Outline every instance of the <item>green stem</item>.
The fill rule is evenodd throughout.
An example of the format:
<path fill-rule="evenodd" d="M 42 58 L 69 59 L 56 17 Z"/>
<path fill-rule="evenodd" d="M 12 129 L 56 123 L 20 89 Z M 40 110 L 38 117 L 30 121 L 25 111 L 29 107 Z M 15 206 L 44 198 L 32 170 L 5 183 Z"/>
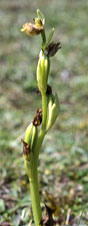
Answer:
<path fill-rule="evenodd" d="M 35 226 L 39 226 L 40 225 L 40 221 L 42 217 L 42 215 L 40 205 L 39 193 L 38 186 L 38 180 L 37 167 L 34 167 L 34 168 L 33 172 L 34 170 L 33 175 L 31 179 L 31 181 L 29 177 L 30 184 L 30 191 L 31 195 L 32 205 L 33 214 L 34 218 Z"/>

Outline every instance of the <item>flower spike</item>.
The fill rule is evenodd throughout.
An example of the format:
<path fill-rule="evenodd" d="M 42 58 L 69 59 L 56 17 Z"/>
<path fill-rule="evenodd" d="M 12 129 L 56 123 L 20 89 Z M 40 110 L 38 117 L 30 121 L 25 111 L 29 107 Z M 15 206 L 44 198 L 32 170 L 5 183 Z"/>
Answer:
<path fill-rule="evenodd" d="M 45 136 L 50 129 L 51 129 L 55 122 L 58 116 L 60 110 L 59 101 L 57 94 L 53 95 L 52 88 L 48 83 L 49 74 L 50 70 L 50 57 L 54 56 L 61 47 L 59 42 L 52 42 L 52 40 L 54 32 L 54 28 L 51 30 L 47 39 L 44 26 L 45 24 L 45 18 L 41 11 L 37 8 L 37 16 L 33 21 L 35 22 L 31 23 L 25 23 L 22 28 L 21 30 L 22 32 L 26 32 L 27 35 L 32 36 L 38 35 L 41 34 L 42 39 L 42 43 L 39 56 L 36 73 L 37 83 L 38 88 L 42 98 L 42 108 L 38 109 L 31 123 L 27 128 L 25 132 L 25 137 L 23 141 L 22 139 L 23 147 L 23 154 L 24 162 L 27 174 L 29 179 L 30 185 L 30 191 L 32 203 L 32 207 L 35 225 L 36 226 L 43 225 L 41 224 L 53 225 L 53 220 L 52 222 L 49 218 L 46 223 L 43 221 L 42 216 L 40 204 L 39 192 L 38 187 L 38 171 L 37 173 L 39 155 L 42 144 Z M 51 209 L 47 208 L 47 209 L 49 213 Z M 50 213 L 50 217 L 51 217 L 51 213 Z"/>

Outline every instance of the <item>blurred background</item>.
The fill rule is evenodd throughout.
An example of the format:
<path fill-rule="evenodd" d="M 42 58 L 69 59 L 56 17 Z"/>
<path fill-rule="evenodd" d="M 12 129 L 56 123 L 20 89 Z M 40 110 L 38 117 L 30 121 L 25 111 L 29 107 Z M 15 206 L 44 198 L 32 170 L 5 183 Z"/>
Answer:
<path fill-rule="evenodd" d="M 20 225 L 28 225 L 28 223 L 31 219 L 31 208 L 29 216 L 29 204 L 31 206 L 31 202 L 28 189 L 28 179 L 25 172 L 22 155 L 22 149 L 21 138 L 24 138 L 24 133 L 27 126 L 31 121 L 36 112 L 36 108 L 41 107 L 41 96 L 36 93 L 37 88 L 36 77 L 36 68 L 38 59 L 38 55 L 41 47 L 41 37 L 39 36 L 31 38 L 24 33 L 20 32 L 22 25 L 27 22 L 32 22 L 32 19 L 36 17 L 36 9 L 39 8 L 44 13 L 46 20 L 46 24 L 45 26 L 47 35 L 51 28 L 55 27 L 54 41 L 60 41 L 62 48 L 58 52 L 51 60 L 51 70 L 49 80 L 49 84 L 53 87 L 53 92 L 57 92 L 60 103 L 60 114 L 54 126 L 47 135 L 41 151 L 39 163 L 39 178 L 41 199 L 42 209 L 45 203 L 51 208 L 55 207 L 56 216 L 60 219 L 59 225 L 63 225 L 66 223 L 67 215 L 69 215 L 68 225 L 78 225 L 83 226 L 88 225 L 88 25 L 88 0 L 50 0 L 44 1 L 38 0 L 34 1 L 28 0 L 0 0 L 0 125 L 1 129 L 0 136 L 0 222 L 11 222 L 7 225 L 19 226 Z"/>

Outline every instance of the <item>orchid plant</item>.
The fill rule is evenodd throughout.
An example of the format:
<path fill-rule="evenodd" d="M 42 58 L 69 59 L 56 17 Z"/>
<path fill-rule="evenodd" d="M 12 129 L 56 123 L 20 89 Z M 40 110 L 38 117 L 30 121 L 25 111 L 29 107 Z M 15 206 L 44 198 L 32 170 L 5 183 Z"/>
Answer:
<path fill-rule="evenodd" d="M 59 102 L 57 94 L 53 94 L 52 92 L 52 88 L 48 85 L 48 79 L 50 71 L 50 58 L 54 56 L 56 53 L 61 47 L 59 42 L 56 43 L 51 41 L 54 33 L 54 27 L 50 32 L 48 38 L 46 38 L 46 35 L 44 27 L 45 23 L 45 18 L 43 14 L 41 13 L 39 9 L 37 11 L 37 16 L 34 20 L 34 23 L 28 23 L 24 24 L 21 30 L 23 32 L 25 31 L 27 35 L 32 36 L 37 35 L 41 35 L 42 39 L 42 44 L 41 49 L 39 54 L 39 58 L 37 66 L 36 74 L 38 89 L 41 94 L 42 100 L 42 107 L 41 109 L 37 109 L 36 115 L 34 116 L 33 120 L 29 126 L 27 127 L 24 140 L 22 138 L 23 146 L 23 154 L 24 162 L 26 170 L 29 180 L 30 188 L 30 192 L 32 203 L 33 216 L 34 218 L 35 226 L 37 226 L 41 225 L 42 214 L 40 205 L 40 201 L 38 185 L 38 162 L 40 150 L 45 136 L 52 127 L 56 120 L 57 116 L 58 116 L 60 107 L 59 106 Z"/>

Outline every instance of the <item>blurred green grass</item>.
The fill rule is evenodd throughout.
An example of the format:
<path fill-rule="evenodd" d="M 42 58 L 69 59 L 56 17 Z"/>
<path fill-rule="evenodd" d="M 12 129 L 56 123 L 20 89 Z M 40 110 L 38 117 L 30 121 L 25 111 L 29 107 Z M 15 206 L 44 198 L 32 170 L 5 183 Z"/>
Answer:
<path fill-rule="evenodd" d="M 61 43 L 62 48 L 51 61 L 51 71 L 49 80 L 49 84 L 53 87 L 53 91 L 58 93 L 61 107 L 60 114 L 54 127 L 46 138 L 40 155 L 39 170 L 40 189 L 41 193 L 45 193 L 41 196 L 42 202 L 46 199 L 48 203 L 48 193 L 53 194 L 53 190 L 57 199 L 62 198 L 60 205 L 61 212 L 67 213 L 68 209 L 71 208 L 71 212 L 76 216 L 78 221 L 83 211 L 83 216 L 80 225 L 87 225 L 88 193 L 88 143 L 87 139 L 88 135 L 88 56 L 87 52 L 88 40 L 88 29 L 87 25 L 88 15 L 88 4 L 87 0 L 76 0 L 72 1 L 68 0 L 59 0 L 36 1 L 32 2 L 27 0 L 18 0 L 9 1 L 1 0 L 0 3 L 0 69 L 0 124 L 1 128 L 0 137 L 0 167 L 1 189 L 0 187 L 1 200 L 4 200 L 5 207 L 2 207 L 0 211 L 0 221 L 10 220 L 15 226 L 19 225 L 22 210 L 28 206 L 27 199 L 23 199 L 24 194 L 28 194 L 28 182 L 23 164 L 21 138 L 24 137 L 24 133 L 26 126 L 30 123 L 37 107 L 41 106 L 41 98 L 36 93 L 36 67 L 38 59 L 38 56 L 41 45 L 41 38 L 37 37 L 31 38 L 20 32 L 20 29 L 25 22 L 32 21 L 36 14 L 36 9 L 40 8 L 46 16 L 46 28 L 47 34 L 52 27 L 55 27 L 54 40 L 62 42 Z M 23 203 L 19 202 L 22 198 Z M 74 194 L 69 197 L 69 194 Z M 26 225 L 25 220 L 23 225 Z M 14 206 L 17 207 L 15 211 Z M 10 211 L 12 207 L 12 213 Z"/>

